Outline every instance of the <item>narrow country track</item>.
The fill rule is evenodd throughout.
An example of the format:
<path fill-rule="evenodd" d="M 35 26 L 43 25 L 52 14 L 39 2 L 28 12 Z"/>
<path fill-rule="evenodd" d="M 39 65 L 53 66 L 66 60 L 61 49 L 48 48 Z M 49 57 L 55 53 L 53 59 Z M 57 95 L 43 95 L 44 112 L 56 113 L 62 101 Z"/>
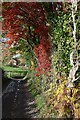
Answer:
<path fill-rule="evenodd" d="M 37 118 L 37 111 L 35 106 L 35 102 L 30 93 L 28 90 L 28 88 L 26 84 L 26 83 L 25 79 L 24 81 L 17 81 L 11 80 L 11 81 L 4 90 L 3 92 L 2 101 L 2 119 L 7 118 Z"/>

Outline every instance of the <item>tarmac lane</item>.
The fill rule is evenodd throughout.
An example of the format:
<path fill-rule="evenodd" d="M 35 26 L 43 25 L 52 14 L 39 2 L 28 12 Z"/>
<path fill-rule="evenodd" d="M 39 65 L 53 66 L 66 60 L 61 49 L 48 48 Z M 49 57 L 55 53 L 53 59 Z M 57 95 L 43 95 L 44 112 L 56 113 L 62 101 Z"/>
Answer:
<path fill-rule="evenodd" d="M 13 118 L 37 118 L 37 112 L 35 104 L 35 101 L 28 90 L 27 84 L 25 79 L 25 81 L 19 81 L 11 80 L 11 81 L 6 87 L 3 92 L 2 99 L 2 119 L 8 118 L 6 119 Z"/>

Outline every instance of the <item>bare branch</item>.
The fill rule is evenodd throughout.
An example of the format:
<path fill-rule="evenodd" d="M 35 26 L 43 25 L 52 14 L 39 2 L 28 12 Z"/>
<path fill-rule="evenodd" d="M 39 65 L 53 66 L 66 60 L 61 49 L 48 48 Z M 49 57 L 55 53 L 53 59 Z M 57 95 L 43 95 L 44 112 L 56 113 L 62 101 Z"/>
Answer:
<path fill-rule="evenodd" d="M 70 55 L 70 63 L 73 67 L 73 50 Z"/>
<path fill-rule="evenodd" d="M 78 81 L 76 80 L 79 80 L 80 76 L 79 76 L 73 81 L 72 82 Z"/>

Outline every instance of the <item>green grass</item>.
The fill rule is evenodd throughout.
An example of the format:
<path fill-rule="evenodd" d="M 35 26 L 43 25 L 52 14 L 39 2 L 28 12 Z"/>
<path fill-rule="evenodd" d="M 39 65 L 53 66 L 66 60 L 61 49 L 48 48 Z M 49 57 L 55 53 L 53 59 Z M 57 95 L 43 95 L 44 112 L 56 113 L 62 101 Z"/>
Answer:
<path fill-rule="evenodd" d="M 27 73 L 27 70 L 24 70 L 20 68 L 7 66 L 1 66 L 0 68 L 3 70 L 2 75 L 2 81 L 3 89 L 4 89 L 6 84 L 9 82 L 10 82 L 11 78 L 9 77 L 15 78 L 19 78 L 17 79 L 21 78 L 20 79 L 24 77 Z"/>
<path fill-rule="evenodd" d="M 27 74 L 27 70 L 25 70 L 20 68 L 7 66 L 2 66 L 1 69 L 3 69 L 5 71 L 4 76 L 5 77 L 21 77 L 26 75 Z"/>
<path fill-rule="evenodd" d="M 27 71 L 20 68 L 7 66 L 2 66 L 1 68 L 5 71 L 18 72 L 24 72 Z"/>

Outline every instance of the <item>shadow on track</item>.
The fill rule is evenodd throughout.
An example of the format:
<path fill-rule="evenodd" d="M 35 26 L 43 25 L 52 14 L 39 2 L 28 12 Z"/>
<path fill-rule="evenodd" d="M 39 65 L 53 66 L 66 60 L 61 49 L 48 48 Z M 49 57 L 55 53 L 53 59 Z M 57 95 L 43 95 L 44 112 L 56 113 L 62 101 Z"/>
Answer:
<path fill-rule="evenodd" d="M 35 118 L 37 117 L 37 113 L 35 105 L 35 102 L 30 93 L 28 90 L 26 80 L 22 81 L 15 81 L 11 80 L 11 81 L 7 86 L 3 92 L 2 101 L 2 116 L 3 120 L 5 118 Z"/>

